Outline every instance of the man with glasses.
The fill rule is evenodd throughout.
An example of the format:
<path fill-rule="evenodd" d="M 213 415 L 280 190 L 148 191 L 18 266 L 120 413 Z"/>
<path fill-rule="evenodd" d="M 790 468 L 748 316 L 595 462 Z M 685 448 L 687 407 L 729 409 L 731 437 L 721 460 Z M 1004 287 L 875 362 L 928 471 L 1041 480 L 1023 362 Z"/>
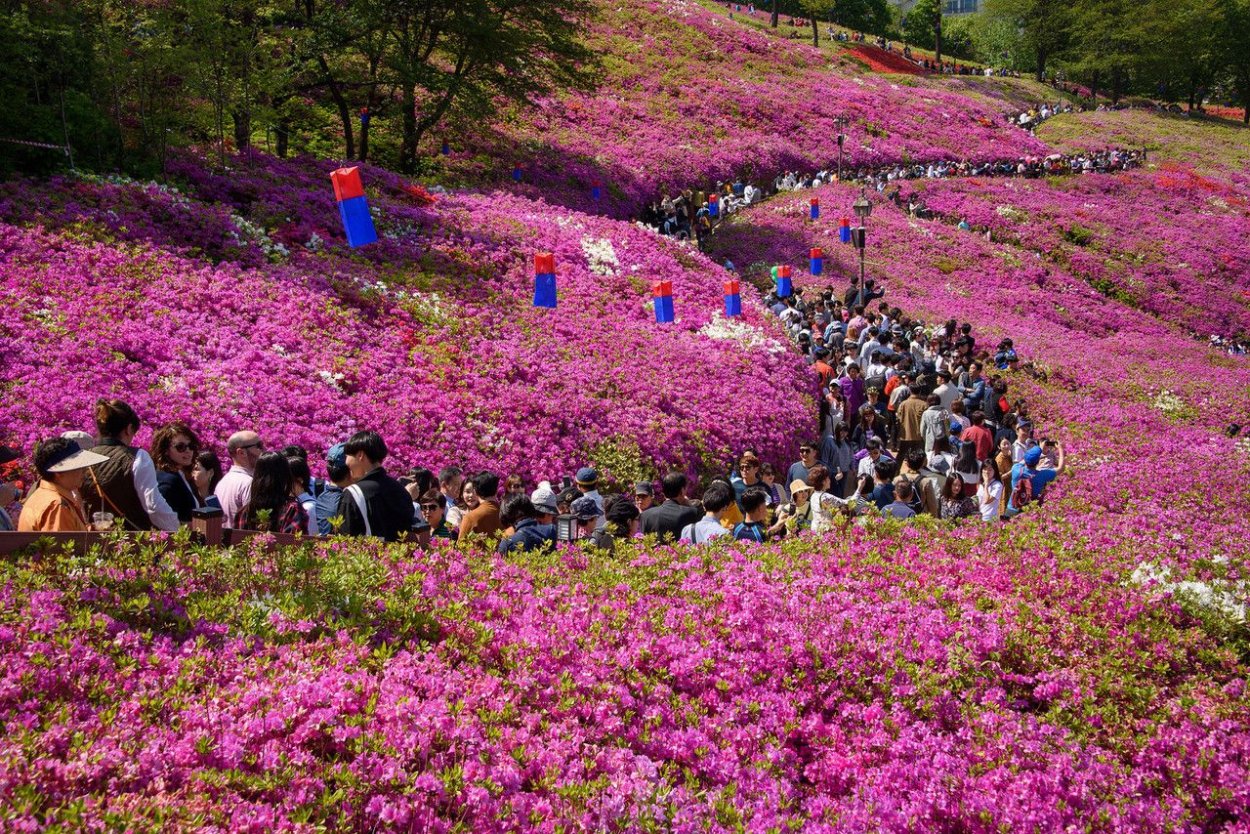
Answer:
<path fill-rule="evenodd" d="M 239 431 L 230 436 L 227 443 L 227 451 L 232 463 L 230 468 L 213 491 L 223 509 L 225 526 L 230 526 L 240 509 L 249 502 L 253 471 L 257 462 L 265 450 L 264 444 L 255 431 Z"/>
<path fill-rule="evenodd" d="M 786 479 L 789 484 L 797 480 L 806 482 L 810 468 L 817 464 L 817 446 L 813 443 L 803 443 L 799 448 L 800 460 L 790 466 Z"/>

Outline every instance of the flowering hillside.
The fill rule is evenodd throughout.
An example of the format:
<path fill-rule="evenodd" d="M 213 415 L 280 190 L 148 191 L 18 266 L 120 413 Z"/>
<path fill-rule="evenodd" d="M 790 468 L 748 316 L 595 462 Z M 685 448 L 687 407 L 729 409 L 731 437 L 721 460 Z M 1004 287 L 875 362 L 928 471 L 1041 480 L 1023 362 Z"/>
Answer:
<path fill-rule="evenodd" d="M 1166 162 L 1153 171 L 1044 180 L 965 180 L 909 184 L 902 189 L 953 224 L 963 218 L 975 228 L 990 230 L 996 240 L 1007 240 L 1038 254 L 1121 301 L 1206 336 L 1211 333 L 1227 336 L 1250 335 L 1250 204 L 1244 190 L 1195 173 L 1188 167 Z"/>
<path fill-rule="evenodd" d="M 151 425 L 181 417 L 218 444 L 239 427 L 255 426 L 271 438 L 320 449 L 366 425 L 383 432 L 406 465 L 456 462 L 545 477 L 594 458 L 614 476 L 631 477 L 669 463 L 714 463 L 749 442 L 780 464 L 816 420 L 809 373 L 779 340 L 779 329 L 745 298 L 746 318 L 730 327 L 720 317 L 722 271 L 700 256 L 636 227 L 502 194 L 431 197 L 394 176 L 373 168 L 365 173 L 382 241 L 354 253 L 345 250 L 328 179 L 331 163 L 286 164 L 258 157 L 239 161 L 229 175 L 216 175 L 191 158 L 178 163 L 179 188 L 124 182 L 10 182 L 0 194 L 0 258 L 4 271 L 0 325 L 5 333 L 0 425 L 25 446 L 53 429 L 86 428 L 93 399 L 108 393 L 126 398 Z M 531 307 L 533 254 L 555 253 L 561 304 L 555 312 Z M 671 280 L 678 299 L 676 325 L 658 326 L 650 308 L 651 280 Z M 724 384 L 684 397 L 691 379 L 717 377 Z M 740 408 L 742 418 L 725 422 L 715 417 Z"/>
<path fill-rule="evenodd" d="M 1026 398 L 1040 434 L 1063 441 L 1068 465 L 1038 503 L 1007 524 L 865 517 L 823 536 L 693 547 L 620 539 L 613 554 L 570 546 L 526 555 L 330 538 L 278 548 L 264 536 L 228 549 L 197 546 L 186 533 L 114 538 L 79 558 L 40 544 L 0 559 L 0 830 L 279 832 L 934 832 L 1250 832 L 1250 442 L 1225 427 L 1250 425 L 1250 361 L 1213 350 L 1190 331 L 1246 332 L 1248 171 L 1237 133 L 1125 114 L 1082 114 L 1048 120 L 1042 138 L 1065 150 L 1151 142 L 1152 167 L 1108 177 L 904 182 L 943 216 L 921 221 L 874 195 L 866 267 L 907 315 L 971 322 L 979 347 L 1012 336 L 1027 370 L 1006 372 L 1011 403 Z M 759 300 L 772 264 L 791 263 L 803 291 L 842 290 L 859 263 L 836 229 L 859 190 L 842 183 L 781 195 L 736 213 L 713 234 L 709 256 L 621 220 L 662 187 L 828 163 L 833 116 L 852 116 L 852 161 L 1013 157 L 1050 147 L 998 119 L 1024 87 L 932 77 L 902 85 L 830 65 L 832 52 L 779 41 L 700 5 L 681 1 L 605 8 L 593 37 L 606 58 L 609 84 L 598 96 L 568 96 L 475 135 L 454 137 L 443 175 L 501 187 L 443 194 L 375 167 L 362 171 L 380 241 L 347 250 L 327 178 L 333 162 L 236 156 L 224 172 L 194 154 L 176 155 L 162 184 L 82 176 L 0 183 L 0 441 L 25 447 L 54 431 L 86 428 L 92 401 L 109 393 L 129 400 L 148 423 L 184 418 L 215 448 L 240 427 L 318 452 L 361 427 L 377 428 L 393 448 L 393 468 L 450 464 L 553 478 L 595 462 L 614 484 L 677 464 L 706 474 L 747 446 L 784 465 L 815 429 L 814 376 Z M 556 257 L 559 308 L 531 307 L 533 254 Z M 744 271 L 742 320 L 721 318 L 724 257 Z M 677 322 L 655 324 L 649 282 L 672 281 Z M 811 246 L 826 251 L 824 276 L 803 272 Z M 953 225 L 960 215 L 992 229 L 991 239 Z"/>
<path fill-rule="evenodd" d="M 911 159 L 998 159 L 1046 152 L 1046 146 L 1025 132 L 1006 126 L 1001 115 L 1014 105 L 993 106 L 930 84 L 917 88 L 854 69 L 853 63 L 797 41 L 780 40 L 690 0 L 661 3 L 650 1 L 625 5 L 604 4 L 590 40 L 605 62 L 604 88 L 592 94 L 571 94 L 513 114 L 511 121 L 493 130 L 475 126 L 449 136 L 453 152 L 446 165 L 459 176 L 506 182 L 515 162 L 525 166 L 522 192 L 584 209 L 630 215 L 664 190 L 704 186 L 739 175 L 771 178 L 787 168 L 817 170 L 836 158 L 836 117 L 848 119 L 846 162 L 857 166 Z M 601 203 L 590 200 L 592 183 L 601 182 L 606 193 Z"/>

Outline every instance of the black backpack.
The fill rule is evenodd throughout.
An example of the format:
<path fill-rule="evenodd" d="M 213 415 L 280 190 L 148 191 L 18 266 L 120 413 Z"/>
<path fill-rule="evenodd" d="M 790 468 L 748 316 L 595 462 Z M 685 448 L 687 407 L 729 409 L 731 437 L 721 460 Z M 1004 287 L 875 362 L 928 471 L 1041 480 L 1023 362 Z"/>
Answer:
<path fill-rule="evenodd" d="M 912 500 L 907 502 L 907 506 L 918 515 L 925 513 L 923 497 L 924 481 L 924 476 L 920 476 L 914 479 L 907 478 L 912 487 Z"/>

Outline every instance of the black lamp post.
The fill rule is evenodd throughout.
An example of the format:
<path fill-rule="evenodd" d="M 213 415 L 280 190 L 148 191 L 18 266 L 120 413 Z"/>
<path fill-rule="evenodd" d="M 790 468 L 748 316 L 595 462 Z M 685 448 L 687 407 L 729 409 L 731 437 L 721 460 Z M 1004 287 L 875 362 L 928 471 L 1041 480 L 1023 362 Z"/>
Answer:
<path fill-rule="evenodd" d="M 865 222 L 872 213 L 872 205 L 866 195 L 866 187 L 862 187 L 860 196 L 853 204 L 853 209 L 859 220 L 859 227 L 854 230 L 853 239 L 856 247 L 859 251 L 860 267 L 860 286 L 864 287 L 865 273 L 866 234 Z"/>
<path fill-rule="evenodd" d="M 844 131 L 848 120 L 846 116 L 839 116 L 835 118 L 835 126 L 838 131 L 836 138 L 838 149 L 838 181 L 842 182 L 842 170 L 844 143 L 847 138 Z"/>

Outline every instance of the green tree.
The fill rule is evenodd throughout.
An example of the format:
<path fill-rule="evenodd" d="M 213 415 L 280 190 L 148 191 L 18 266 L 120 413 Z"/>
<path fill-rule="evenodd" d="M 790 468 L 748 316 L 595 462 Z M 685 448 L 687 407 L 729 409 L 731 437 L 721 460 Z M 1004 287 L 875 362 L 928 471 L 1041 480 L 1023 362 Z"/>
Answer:
<path fill-rule="evenodd" d="M 451 113 L 482 118 L 495 113 L 500 101 L 524 102 L 562 87 L 590 85 L 594 56 L 578 37 L 580 25 L 594 9 L 588 0 L 393 0 L 378 5 L 391 41 L 384 62 L 398 91 L 402 131 L 399 165 L 404 171 L 413 169 L 422 137 Z"/>
<path fill-rule="evenodd" d="M 1225 12 L 1226 30 L 1221 42 L 1224 48 L 1223 69 L 1230 78 L 1230 87 L 1235 90 L 1243 111 L 1243 123 L 1250 125 L 1250 0 L 1227 0 L 1224 5 Z"/>
<path fill-rule="evenodd" d="M 1087 0 L 1073 8 L 1071 47 L 1074 55 L 1067 64 L 1075 75 L 1089 79 L 1092 93 L 1095 98 L 1105 80 L 1109 84 L 1112 101 L 1117 102 L 1131 83 L 1134 70 L 1138 68 L 1141 55 L 1149 40 L 1144 24 L 1144 18 L 1137 14 L 1138 8 L 1131 0 Z"/>
<path fill-rule="evenodd" d="M 987 0 L 981 19 L 982 31 L 988 31 L 989 27 L 999 27 L 995 30 L 1001 38 L 994 41 L 997 46 L 1024 61 L 1030 61 L 1038 81 L 1045 81 L 1050 62 L 1068 47 L 1072 30 L 1072 11 L 1075 6 L 1060 0 Z M 1013 31 L 1016 36 L 1014 41 L 1010 41 Z M 1002 41 L 1008 41 L 1012 45 L 1006 46 Z"/>
<path fill-rule="evenodd" d="M 941 18 L 941 0 L 918 0 L 907 14 L 904 30 L 909 41 L 927 49 L 934 49 L 937 45 L 936 36 Z"/>
<path fill-rule="evenodd" d="M 829 20 L 837 0 L 800 0 L 799 6 L 803 15 L 809 18 L 812 30 L 812 38 L 813 46 L 819 46 L 819 33 L 818 26 L 820 21 Z"/>
<path fill-rule="evenodd" d="M 835 23 L 853 30 L 883 35 L 888 32 L 892 24 L 891 6 L 886 0 L 836 0 L 833 7 L 832 18 Z"/>
<path fill-rule="evenodd" d="M 80 5 L 70 2 L 23 3 L 7 2 L 0 4 L 0 38 L 6 47 L 5 60 L 0 63 L 0 91 L 6 104 L 0 113 L 0 170 L 47 170 L 73 162 L 72 149 L 94 138 L 109 134 L 105 114 L 89 94 L 95 79 L 90 15 Z"/>

